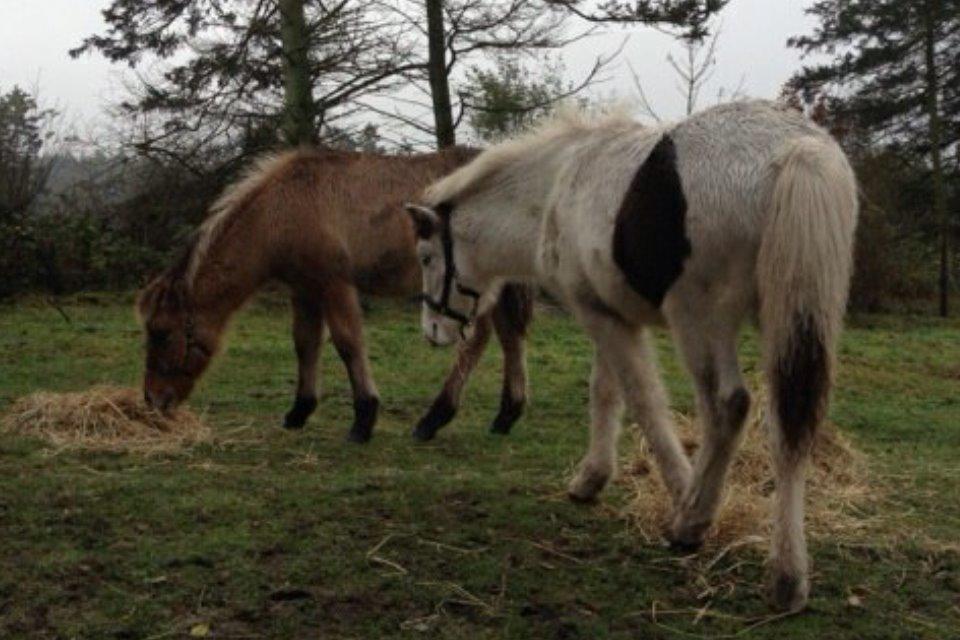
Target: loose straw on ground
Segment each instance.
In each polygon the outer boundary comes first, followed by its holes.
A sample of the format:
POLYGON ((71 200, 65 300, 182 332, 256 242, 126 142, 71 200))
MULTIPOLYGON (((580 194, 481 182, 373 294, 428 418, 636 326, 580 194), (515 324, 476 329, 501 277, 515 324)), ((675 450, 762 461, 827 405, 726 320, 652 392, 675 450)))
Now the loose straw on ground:
MULTIPOLYGON (((818 430, 807 474, 807 530, 813 536, 831 535, 835 538, 856 538, 870 526, 870 518, 864 515, 863 508, 879 499, 879 489, 872 480, 865 458, 833 424, 827 423, 818 430)), ((765 389, 753 392, 753 408, 744 429, 743 439, 729 471, 722 506, 705 542, 708 548, 726 548, 732 546, 754 546, 768 543, 774 484, 765 418, 765 389)), ((672 512, 672 504, 648 451, 642 444, 638 456, 622 475, 619 481, 629 484, 635 497, 628 508, 628 516, 644 538, 650 541, 661 539, 672 512)), ((692 454, 700 438, 700 429, 691 417, 678 413, 676 420, 680 437, 688 451, 692 454)))
POLYGON ((140 390, 101 386, 83 392, 65 393, 37 392, 19 399, 12 405, 0 424, 1 431, 40 438, 59 450, 70 449, 146 453, 163 453, 209 440, 211 435, 208 426, 188 409, 179 409, 168 416, 148 407, 143 400, 140 390))

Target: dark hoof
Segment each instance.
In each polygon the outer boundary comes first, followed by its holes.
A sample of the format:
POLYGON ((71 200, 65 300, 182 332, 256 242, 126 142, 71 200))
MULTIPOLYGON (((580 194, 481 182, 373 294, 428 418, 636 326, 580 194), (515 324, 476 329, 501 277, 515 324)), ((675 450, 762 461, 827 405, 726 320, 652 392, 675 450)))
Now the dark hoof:
POLYGON ((797 612, 803 610, 807 605, 809 586, 806 578, 783 573, 773 575, 771 580, 768 594, 768 598, 772 607, 781 612, 797 612))
POLYGON ((711 526, 711 522, 690 522, 679 514, 670 530, 666 535, 671 550, 685 555, 692 554, 698 551, 703 545, 707 532, 711 526))
POLYGON ((500 415, 498 415, 490 426, 490 433, 500 435, 509 435, 511 431, 514 421, 510 421, 502 420, 500 415))
POLYGON ((379 399, 374 396, 368 396, 355 399, 354 404, 355 420, 347 437, 348 441, 361 444, 367 442, 371 439, 379 408, 379 399))
POLYGON ((672 552, 684 555, 689 555, 698 552, 703 545, 703 539, 697 539, 685 540, 683 539, 669 539, 669 548, 672 552))
POLYGON ((422 442, 428 442, 435 438, 437 432, 439 427, 430 424, 423 420, 415 427, 412 433, 412 436, 415 441, 422 442))
POLYGON ((506 392, 502 396, 500 409, 490 428, 491 433, 502 435, 508 435, 513 426, 522 415, 524 407, 524 400, 513 400, 506 392))
POLYGON ((291 411, 286 414, 283 424, 283 428, 289 430, 302 430, 306 423, 306 417, 296 415, 291 411))
POLYGON ((295 401, 294 405, 290 411, 286 414, 283 425, 284 429, 294 430, 298 430, 303 428, 307 420, 316 408, 318 402, 316 398, 310 397, 298 397, 295 401))
POLYGON ((454 418, 456 414, 456 408, 444 393, 437 397, 424 417, 420 419, 412 433, 413 438, 417 441, 422 442, 426 442, 431 440, 435 437, 437 432, 454 418))
POLYGON ((606 486, 611 476, 609 472, 599 471, 588 466, 587 468, 578 473, 568 486, 568 496, 571 501, 580 504, 592 504, 596 503, 599 495, 606 486))
POLYGON ((582 505, 594 505, 598 503, 598 495, 596 494, 588 496, 583 496, 576 494, 572 492, 568 492, 567 496, 570 501, 575 504, 582 505))
POLYGON ((353 443, 362 444, 369 442, 372 437, 373 433, 372 427, 363 427, 355 425, 350 430, 347 437, 348 441, 353 443))

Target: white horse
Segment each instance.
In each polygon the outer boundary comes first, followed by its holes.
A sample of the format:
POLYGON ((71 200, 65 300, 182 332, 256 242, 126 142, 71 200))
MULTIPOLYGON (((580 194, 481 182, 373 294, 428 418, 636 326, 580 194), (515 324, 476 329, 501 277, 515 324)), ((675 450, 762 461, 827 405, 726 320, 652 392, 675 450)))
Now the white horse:
POLYGON ((451 342, 490 304, 504 281, 535 281, 564 301, 594 342, 595 354, 590 391, 591 433, 589 450, 568 490, 572 500, 592 501, 615 471, 617 441, 624 401, 645 433, 676 508, 667 536, 681 549, 699 547, 717 509, 725 476, 751 403, 737 361, 737 336, 744 319, 756 316, 761 327, 766 375, 770 388, 771 438, 777 489, 771 557, 771 600, 780 609, 797 610, 806 605, 809 587, 803 516, 805 466, 815 430, 826 412, 836 344, 846 303, 857 214, 857 188, 848 160, 828 134, 796 113, 770 102, 752 101, 717 106, 676 124, 650 128, 617 115, 596 119, 568 113, 526 136, 494 146, 426 191, 424 204, 407 206, 416 223, 424 278, 423 330, 432 342, 451 342), (665 319, 693 378, 704 440, 692 466, 675 435, 645 326, 665 319))

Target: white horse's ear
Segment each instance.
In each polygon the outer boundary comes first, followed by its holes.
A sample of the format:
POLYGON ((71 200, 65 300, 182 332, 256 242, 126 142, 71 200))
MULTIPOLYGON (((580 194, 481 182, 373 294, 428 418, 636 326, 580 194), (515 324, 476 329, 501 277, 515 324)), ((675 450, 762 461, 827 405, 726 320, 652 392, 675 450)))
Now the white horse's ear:
POLYGON ((436 212, 428 207, 410 203, 406 203, 405 208, 406 212, 410 215, 414 223, 415 229, 418 237, 424 239, 430 238, 440 226, 440 219, 436 212))

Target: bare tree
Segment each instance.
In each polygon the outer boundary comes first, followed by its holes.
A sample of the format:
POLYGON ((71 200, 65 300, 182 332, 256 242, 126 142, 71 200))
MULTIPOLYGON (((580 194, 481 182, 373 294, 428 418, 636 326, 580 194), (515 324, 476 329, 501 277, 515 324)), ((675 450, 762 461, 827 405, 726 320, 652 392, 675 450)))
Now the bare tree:
MULTIPOLYGON (((559 49, 594 33, 595 27, 587 27, 571 34, 567 29, 568 13, 543 0, 382 0, 384 14, 402 22, 408 35, 404 49, 411 53, 410 68, 402 73, 413 91, 412 96, 398 96, 393 109, 369 106, 380 114, 433 139, 439 148, 456 144, 456 131, 473 105, 467 95, 452 88, 467 78, 458 72, 479 54, 516 52, 530 54, 559 49)), ((598 56, 590 72, 570 89, 580 91, 595 81, 612 56, 598 56)))
POLYGON ((718 27, 709 41, 685 40, 685 56, 680 62, 671 52, 667 56, 667 61, 679 79, 678 89, 685 98, 686 115, 692 114, 696 107, 699 96, 705 84, 709 82, 716 70, 716 48, 720 32, 718 27))
MULTIPOLYGON (((716 56, 718 43, 722 30, 718 25, 709 40, 701 41, 681 38, 684 53, 681 58, 669 52, 666 59, 677 78, 676 87, 685 102, 685 114, 689 116, 697 109, 702 92, 715 75, 717 62, 716 56)), ((661 122, 661 117, 648 98, 639 75, 632 66, 628 64, 631 74, 633 83, 640 102, 640 108, 643 113, 657 122, 661 122)), ((736 98, 742 95, 743 79, 737 88, 729 92, 722 87, 718 90, 716 99, 717 103, 736 98)))

